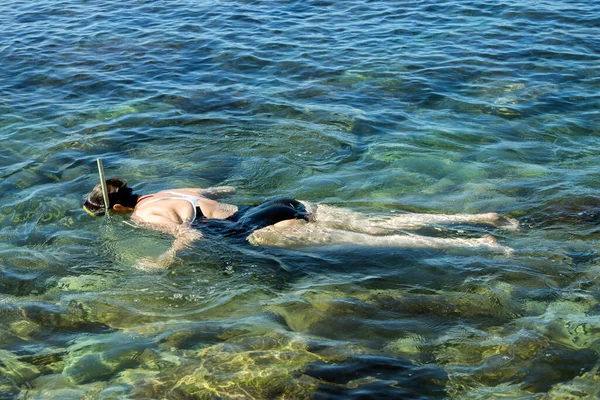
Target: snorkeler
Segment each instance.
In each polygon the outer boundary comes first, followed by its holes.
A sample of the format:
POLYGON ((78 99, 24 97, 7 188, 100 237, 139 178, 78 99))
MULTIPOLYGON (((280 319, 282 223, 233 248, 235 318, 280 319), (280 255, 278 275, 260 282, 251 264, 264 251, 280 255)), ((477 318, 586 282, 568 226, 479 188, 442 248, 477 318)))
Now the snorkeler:
MULTIPOLYGON (((166 190, 142 196, 133 193, 124 180, 114 178, 106 180, 108 194, 109 210, 119 213, 131 213, 131 220, 137 224, 172 235, 175 239, 170 249, 157 260, 151 263, 153 267, 167 267, 175 258, 175 253, 203 236, 202 231, 217 231, 222 235, 243 237, 253 245, 292 247, 323 244, 353 243, 367 246, 429 248, 483 248, 508 252, 510 248, 500 245, 490 235, 479 238, 441 238, 414 234, 404 231, 417 229, 428 225, 469 224, 484 224, 516 230, 519 223, 515 220, 495 213, 447 215, 435 214, 402 214, 385 217, 371 216, 341 208, 299 201, 287 198, 271 200, 256 206, 237 206, 216 201, 221 196, 234 193, 235 189, 229 186, 209 188, 189 188, 166 190)), ((106 212, 101 187, 98 183, 87 197, 83 208, 89 215, 100 216, 106 212)))

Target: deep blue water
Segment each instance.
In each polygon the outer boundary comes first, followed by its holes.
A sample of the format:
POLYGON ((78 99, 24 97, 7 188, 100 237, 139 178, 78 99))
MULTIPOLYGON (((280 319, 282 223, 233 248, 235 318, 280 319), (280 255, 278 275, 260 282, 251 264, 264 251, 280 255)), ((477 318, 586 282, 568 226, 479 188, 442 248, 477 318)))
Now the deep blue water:
POLYGON ((599 210, 600 118, 600 5, 590 1, 219 1, 47 1, 10 1, 0 4, 0 392, 0 398, 289 398, 293 399, 406 398, 599 398, 600 306, 599 210), (91 219, 79 206, 97 179, 96 159, 101 157, 108 176, 121 176, 142 194, 174 187, 236 186, 237 192, 226 201, 236 204, 253 204, 269 198, 288 196, 375 215, 411 212, 447 214, 497 212, 519 219, 522 228, 514 232, 482 226, 432 227, 419 233, 447 237, 477 237, 488 234, 516 251, 512 254, 336 245, 291 249, 259 247, 225 239, 206 238, 180 254, 173 270, 149 272, 134 268, 137 261, 169 247, 169 237, 123 224, 123 218, 91 219))

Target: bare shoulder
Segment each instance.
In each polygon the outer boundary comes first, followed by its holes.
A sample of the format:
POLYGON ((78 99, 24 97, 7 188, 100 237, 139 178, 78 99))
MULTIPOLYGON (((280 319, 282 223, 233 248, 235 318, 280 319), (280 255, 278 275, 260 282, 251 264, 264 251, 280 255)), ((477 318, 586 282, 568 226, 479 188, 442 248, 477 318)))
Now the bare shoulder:
MULTIPOLYGON (((158 192, 140 200, 134 210, 132 217, 136 222, 140 222, 154 224, 180 224, 189 222, 193 219, 194 209, 187 200, 185 201, 168 193, 172 193, 175 191, 158 192)), ((177 191, 178 193, 187 194, 191 193, 177 191)))
MULTIPOLYGON (((182 220, 177 208, 181 208, 181 205, 168 199, 158 204, 151 204, 141 207, 136 207, 131 217, 143 222, 150 222, 155 219, 166 219, 179 224, 182 220)), ((188 205, 185 203, 183 208, 188 205)))

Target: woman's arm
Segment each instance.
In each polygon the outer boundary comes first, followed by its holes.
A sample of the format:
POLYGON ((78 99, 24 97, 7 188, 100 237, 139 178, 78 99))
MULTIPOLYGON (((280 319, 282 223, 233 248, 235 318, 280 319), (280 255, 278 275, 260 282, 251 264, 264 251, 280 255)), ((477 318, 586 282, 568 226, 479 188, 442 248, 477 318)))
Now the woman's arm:
POLYGON ((213 199, 217 199, 224 196, 233 194, 237 191, 234 187, 230 186, 219 186, 200 190, 200 194, 208 198, 213 199))
POLYGON ((140 269, 164 269, 170 267, 176 259, 176 253, 185 248, 194 241, 202 238, 202 234, 198 231, 194 229, 187 223, 177 223, 171 218, 161 215, 154 214, 146 217, 143 221, 139 222, 142 226, 171 235, 175 238, 170 248, 156 258, 145 258, 139 261, 137 267, 140 269))
POLYGON ((153 264, 154 268, 169 268, 175 261, 177 252, 183 249, 196 240, 202 238, 202 234, 196 230, 189 227, 185 228, 179 228, 171 247, 157 258, 153 264))

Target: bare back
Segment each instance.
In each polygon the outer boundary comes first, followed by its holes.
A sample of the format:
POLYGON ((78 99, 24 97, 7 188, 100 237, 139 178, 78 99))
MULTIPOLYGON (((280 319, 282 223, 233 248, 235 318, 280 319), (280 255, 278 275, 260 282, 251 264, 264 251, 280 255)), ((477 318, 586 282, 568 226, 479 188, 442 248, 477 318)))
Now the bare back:
POLYGON ((186 188, 180 189, 167 190, 141 197, 138 201, 132 215, 132 219, 139 223, 166 228, 177 228, 183 226, 189 226, 197 216, 199 210, 205 218, 210 219, 224 219, 229 217, 237 211, 237 206, 222 203, 209 199, 202 195, 204 189, 196 188, 186 188))

